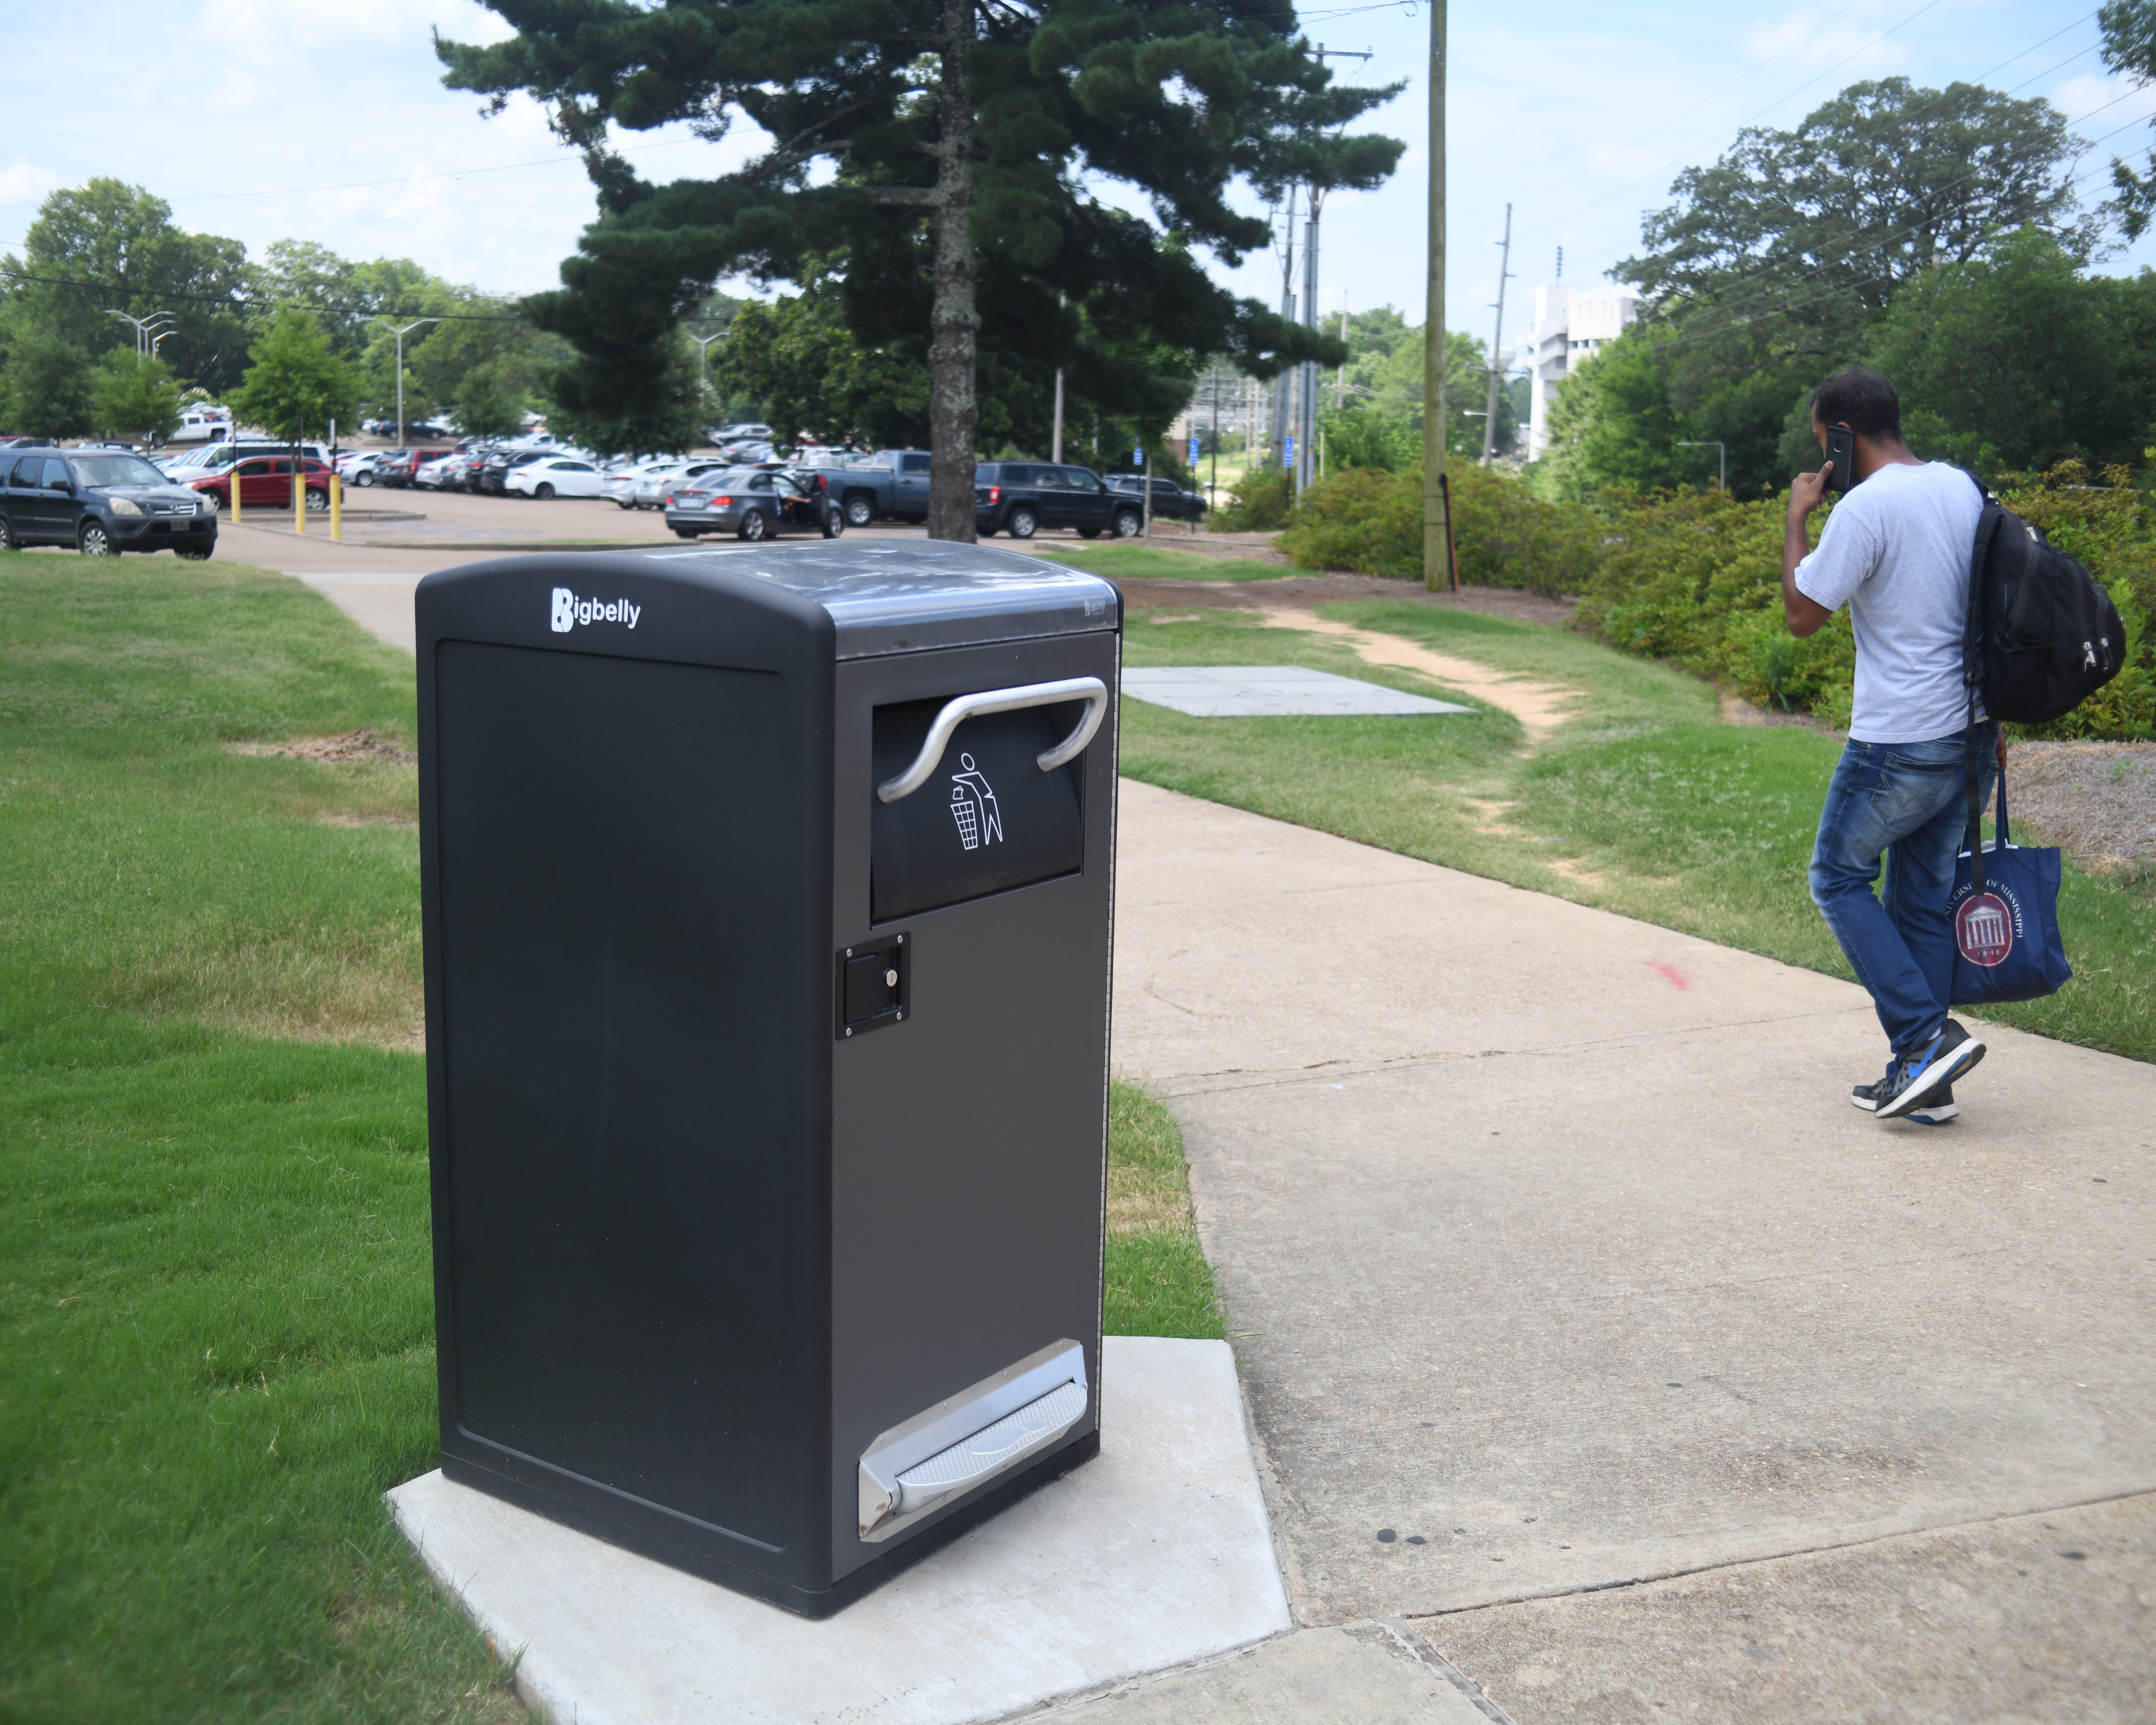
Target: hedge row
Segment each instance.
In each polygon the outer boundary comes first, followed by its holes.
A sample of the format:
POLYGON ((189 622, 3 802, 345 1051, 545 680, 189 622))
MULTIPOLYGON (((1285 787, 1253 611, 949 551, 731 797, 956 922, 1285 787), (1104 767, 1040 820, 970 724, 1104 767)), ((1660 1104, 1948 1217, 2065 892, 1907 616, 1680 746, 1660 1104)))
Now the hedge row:
MULTIPOLYGON (((1456 462, 1448 472, 1462 583, 1579 596, 1578 627, 1615 646, 1681 665, 1732 685, 1751 699, 1845 722, 1851 695, 1855 649, 1845 610, 1809 639, 1792 638, 1783 625, 1779 575, 1784 504, 1775 497, 1739 502, 1717 492, 1688 492, 1640 499, 1605 495, 1596 506, 1547 502, 1509 475, 1456 462)), ((2123 468, 2107 470, 2097 482, 2076 462, 2040 475, 2005 475, 1995 485, 2004 503, 2035 524, 2105 581, 2128 627, 2128 665, 2099 696, 2039 735, 2123 738, 2156 736, 2156 639, 2147 626, 2156 610, 2156 511, 2123 468)), ((1419 580, 1423 571, 1420 473, 1351 468, 1329 477, 1306 493, 1277 543, 1297 565, 1419 580)))

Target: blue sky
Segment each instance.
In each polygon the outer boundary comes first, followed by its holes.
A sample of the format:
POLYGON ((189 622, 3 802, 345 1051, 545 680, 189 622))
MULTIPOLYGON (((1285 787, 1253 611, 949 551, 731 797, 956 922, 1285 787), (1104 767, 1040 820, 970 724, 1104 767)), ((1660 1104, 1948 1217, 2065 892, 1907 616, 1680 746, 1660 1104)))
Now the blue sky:
MULTIPOLYGON (((511 293, 546 286, 593 209, 588 182, 528 100, 485 120, 473 96, 442 89, 430 35, 493 40, 500 21, 470 0, 76 0, 49 8, 5 0, 10 53, 0 83, 0 250, 15 252, 43 195, 100 172, 120 176, 167 198, 182 226, 237 236, 255 253, 279 237, 311 239, 349 256, 405 255, 454 280, 511 293)), ((1641 211, 1659 206, 1683 165, 1712 159, 1744 123, 1787 126, 1847 82, 1900 73, 1931 86, 1962 78, 2051 100, 2095 146, 2077 169, 2092 202, 2102 195, 2112 153, 2144 154, 2156 96, 2104 74, 2093 9, 2007 0, 1825 0, 1810 8, 1684 0, 1612 8, 1577 0, 1451 0, 1448 322, 1487 336, 1506 202, 1516 206, 1507 346, 1563 246, 1567 281, 1584 284, 1636 248, 1641 211)), ((1327 206, 1321 305, 1327 316, 1391 302, 1421 319, 1429 15, 1424 4, 1322 4, 1303 13, 1312 39, 1374 56, 1339 63, 1347 79, 1409 85, 1370 124, 1410 143, 1396 179, 1378 193, 1339 195, 1327 206)), ((626 140, 626 152, 658 179, 711 172, 748 147, 747 138, 711 146, 676 129, 626 140)), ((1280 292, 1278 265, 1262 253, 1220 277, 1271 302, 1280 292)), ((2118 271, 2156 263, 2154 235, 2102 265, 2118 271)))

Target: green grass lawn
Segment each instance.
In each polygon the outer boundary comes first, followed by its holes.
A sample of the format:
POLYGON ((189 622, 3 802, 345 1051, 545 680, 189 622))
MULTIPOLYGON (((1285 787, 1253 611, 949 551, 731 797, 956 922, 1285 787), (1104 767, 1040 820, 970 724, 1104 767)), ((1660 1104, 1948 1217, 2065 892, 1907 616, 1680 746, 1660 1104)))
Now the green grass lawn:
MULTIPOLYGON (((395 760, 337 763, 235 752, 230 744, 372 731, 408 744, 414 729, 412 665, 294 580, 239 567, 0 555, 0 1718, 26 1721, 440 1720, 522 1717, 479 1638, 436 1598, 382 1509, 382 1491, 434 1466, 437 1454, 424 1061, 412 1049, 419 994, 414 769, 395 760)), ((1210 1276, 1191 1230, 1179 1142, 1159 1105, 1119 1085, 1111 1107, 1111 1332, 1219 1336, 1210 1276)))
POLYGON ((1117 579, 1179 579, 1235 583, 1279 579, 1304 572, 1290 566, 1245 558, 1224 558, 1203 552, 1141 542, 1101 544, 1060 538, 1050 541, 1036 540, 1009 547, 1032 555, 1049 557, 1086 572, 1117 579))
MULTIPOLYGON (((1193 719, 1128 698, 1123 702, 1122 770, 1158 784, 1589 904, 1833 974, 1850 973, 1805 891, 1804 867, 1838 744, 1808 729, 1734 727, 1718 722, 1714 691, 1695 678, 1555 629, 1402 601, 1327 604, 1322 615, 1414 639, 1445 654, 1584 691, 1582 707, 1540 751, 1529 752, 1517 721, 1486 706, 1471 717, 1193 719)), ((2156 881, 2092 876, 2068 866, 2061 914, 2076 980, 2051 999, 1986 1010, 1984 1018, 2147 1060, 2156 1056, 2156 881)), ((1474 697, 1409 671, 1369 665, 1339 641, 1260 624, 1244 612, 1208 612, 1198 621, 1158 624, 1151 618, 1182 613, 1133 608, 1125 634, 1129 665, 1296 663, 1476 704, 1474 697)))

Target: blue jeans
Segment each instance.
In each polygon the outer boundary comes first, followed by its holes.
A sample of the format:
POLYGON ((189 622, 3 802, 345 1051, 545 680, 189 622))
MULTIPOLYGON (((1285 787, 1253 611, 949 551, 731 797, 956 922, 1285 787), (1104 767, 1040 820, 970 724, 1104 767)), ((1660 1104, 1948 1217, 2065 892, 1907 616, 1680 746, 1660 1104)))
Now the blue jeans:
MULTIPOLYGON (((1966 731, 1944 738, 1915 743, 1849 742, 1830 783, 1809 873, 1810 893, 1874 1005, 1897 1057, 1921 1050, 1941 1030, 1949 1007, 1954 947, 1948 905, 1966 824, 1966 731), (1885 852, 1883 890, 1874 894, 1885 852)), ((1996 726, 1976 726, 1982 766, 1980 788, 1988 801, 1995 774, 1996 726)))

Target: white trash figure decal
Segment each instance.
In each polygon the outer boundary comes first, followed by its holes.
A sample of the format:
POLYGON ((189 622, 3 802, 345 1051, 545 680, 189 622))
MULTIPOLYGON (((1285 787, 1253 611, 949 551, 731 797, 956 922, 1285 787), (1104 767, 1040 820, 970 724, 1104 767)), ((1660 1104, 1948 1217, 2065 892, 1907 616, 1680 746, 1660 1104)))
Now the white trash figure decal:
POLYGON ((974 759, 969 753, 961 753, 962 773, 953 775, 951 808, 963 849, 969 852, 1004 838, 996 796, 983 776, 976 769, 974 759))

